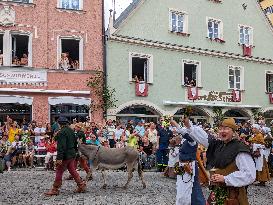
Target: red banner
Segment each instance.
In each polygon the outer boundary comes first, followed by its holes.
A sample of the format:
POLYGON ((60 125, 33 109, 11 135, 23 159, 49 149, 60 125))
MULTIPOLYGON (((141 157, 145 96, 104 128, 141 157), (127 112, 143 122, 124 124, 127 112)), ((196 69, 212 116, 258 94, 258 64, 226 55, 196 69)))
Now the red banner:
POLYGON ((191 100, 196 100, 198 97, 198 88, 196 87, 188 87, 188 99, 191 100))
POLYGON ((241 91, 239 90, 233 90, 232 94, 233 96, 233 102, 241 102, 241 91))
POLYGON ((136 96, 139 96, 144 97, 148 96, 148 84, 144 82, 143 83, 141 82, 137 82, 135 86, 135 90, 136 96))

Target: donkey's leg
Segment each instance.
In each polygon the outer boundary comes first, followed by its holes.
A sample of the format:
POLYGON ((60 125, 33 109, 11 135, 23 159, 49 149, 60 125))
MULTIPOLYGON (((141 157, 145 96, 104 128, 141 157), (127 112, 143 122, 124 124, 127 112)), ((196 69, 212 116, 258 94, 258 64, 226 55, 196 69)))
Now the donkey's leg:
POLYGON ((128 175, 128 179, 124 187, 124 189, 127 189, 128 185, 130 182, 133 176, 133 169, 134 167, 132 163, 128 164, 127 162, 127 169, 128 175))
POLYGON ((101 170, 103 180, 103 184, 104 183, 102 187, 104 189, 106 189, 106 185, 107 187, 105 177, 104 169, 101 170))
POLYGON ((137 166, 139 167, 137 167, 139 178, 140 178, 142 182, 143 188, 144 190, 146 187, 146 182, 145 184, 143 173, 142 166, 138 160, 137 166))

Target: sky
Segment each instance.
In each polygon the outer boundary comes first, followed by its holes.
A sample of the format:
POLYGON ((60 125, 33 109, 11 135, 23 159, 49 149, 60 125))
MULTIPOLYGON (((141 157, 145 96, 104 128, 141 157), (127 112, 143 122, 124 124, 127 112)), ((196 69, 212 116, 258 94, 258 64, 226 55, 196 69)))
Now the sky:
MULTIPOLYGON (((116 19, 125 8, 126 10, 126 7, 133 1, 131 0, 115 0, 116 5, 116 19)), ((113 2, 114 0, 104 0, 105 4, 105 26, 107 27, 109 19, 109 13, 110 15, 109 9, 113 9, 113 2)))

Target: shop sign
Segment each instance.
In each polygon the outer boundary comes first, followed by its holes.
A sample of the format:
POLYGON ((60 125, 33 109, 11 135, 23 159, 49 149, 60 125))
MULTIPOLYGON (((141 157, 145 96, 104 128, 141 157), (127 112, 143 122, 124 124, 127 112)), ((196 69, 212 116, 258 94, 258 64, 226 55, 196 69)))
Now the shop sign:
MULTIPOLYGON (((198 92, 198 97, 193 101, 198 102, 213 102, 230 103, 234 103, 234 99, 233 92, 215 91, 209 91, 201 90, 201 88, 198 92)), ((192 100, 187 100, 190 101, 192 100)))
POLYGON ((1 70, 0 68, 0 82, 11 83, 25 83, 29 84, 36 83, 46 83, 47 81, 47 72, 44 70, 35 71, 27 70, 1 70))

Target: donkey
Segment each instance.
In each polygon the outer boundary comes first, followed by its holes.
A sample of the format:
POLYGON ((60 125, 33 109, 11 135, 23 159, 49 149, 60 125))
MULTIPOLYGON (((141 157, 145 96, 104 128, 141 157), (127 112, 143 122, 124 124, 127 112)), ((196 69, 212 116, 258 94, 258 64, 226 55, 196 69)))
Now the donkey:
MULTIPOLYGON (((106 189, 106 184, 104 170, 107 169, 118 169, 124 167, 126 164, 128 175, 128 179, 124 187, 126 190, 128 186, 128 185, 132 178, 134 169, 138 169, 138 175, 142 182, 143 188, 146 188, 146 184, 144 180, 142 168, 141 170, 141 164, 139 159, 139 155, 138 151, 130 147, 118 148, 107 148, 99 146, 91 145, 79 144, 79 152, 90 160, 92 160, 93 167, 94 169, 98 168, 102 171, 102 175, 103 181, 104 183, 102 188, 106 189)), ((86 177, 88 177, 92 176, 92 172, 90 172, 89 176, 86 177)))

